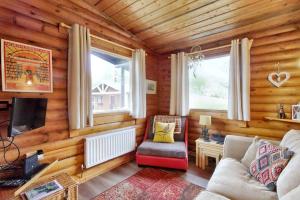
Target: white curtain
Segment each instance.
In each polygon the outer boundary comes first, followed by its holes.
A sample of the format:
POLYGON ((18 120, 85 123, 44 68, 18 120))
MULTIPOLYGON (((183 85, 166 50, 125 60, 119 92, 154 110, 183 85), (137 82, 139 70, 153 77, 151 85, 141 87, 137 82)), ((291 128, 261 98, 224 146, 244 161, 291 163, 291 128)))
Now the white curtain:
POLYGON ((241 42, 237 39, 232 41, 231 44, 230 59, 229 80, 228 103, 228 118, 230 119, 237 120, 250 121, 250 52, 252 41, 247 38, 241 39, 241 42))
POLYGON ((76 24, 74 24, 70 30, 69 35, 69 43, 68 66, 68 102, 69 124, 69 129, 79 129, 84 128, 88 125, 93 127, 93 113, 91 103, 91 75, 90 56, 91 44, 90 37, 90 33, 89 29, 83 26, 76 24))
POLYGON ((181 53, 171 55, 171 84, 170 105, 170 110, 169 114, 174 115, 185 116, 189 114, 189 74, 188 76, 189 70, 187 64, 186 54, 185 56, 184 52, 179 52, 181 53))
POLYGON ((131 72, 131 105, 130 114, 135 118, 145 118, 146 116, 146 72, 145 55, 145 51, 141 49, 138 49, 133 52, 133 54, 131 72))

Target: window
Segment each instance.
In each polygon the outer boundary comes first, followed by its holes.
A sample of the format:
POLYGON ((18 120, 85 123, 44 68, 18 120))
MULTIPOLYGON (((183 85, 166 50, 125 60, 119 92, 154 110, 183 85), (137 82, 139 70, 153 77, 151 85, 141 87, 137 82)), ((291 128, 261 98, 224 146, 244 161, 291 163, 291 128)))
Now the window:
POLYGON ((94 113, 98 113, 120 111, 125 111, 129 110, 130 86, 130 59, 123 57, 114 55, 97 49, 93 49, 91 56, 92 87, 92 105, 94 113))
POLYGON ((229 55, 220 57, 207 59, 202 62, 202 66, 197 68, 196 70, 189 70, 189 103, 190 109, 198 109, 221 110, 227 110, 228 100, 228 91, 229 69, 229 61, 230 63, 229 55))

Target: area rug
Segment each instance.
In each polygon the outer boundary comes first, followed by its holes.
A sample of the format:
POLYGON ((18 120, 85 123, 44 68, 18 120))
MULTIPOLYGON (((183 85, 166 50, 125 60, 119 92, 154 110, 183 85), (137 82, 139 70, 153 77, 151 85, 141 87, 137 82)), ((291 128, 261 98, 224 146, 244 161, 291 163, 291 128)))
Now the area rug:
POLYGON ((158 169, 150 168, 145 168, 134 175, 121 182, 100 194, 100 195, 94 198, 94 200, 190 200, 197 196, 204 188, 194 184, 188 182, 181 177, 180 178, 180 174, 173 172, 169 172, 158 169))

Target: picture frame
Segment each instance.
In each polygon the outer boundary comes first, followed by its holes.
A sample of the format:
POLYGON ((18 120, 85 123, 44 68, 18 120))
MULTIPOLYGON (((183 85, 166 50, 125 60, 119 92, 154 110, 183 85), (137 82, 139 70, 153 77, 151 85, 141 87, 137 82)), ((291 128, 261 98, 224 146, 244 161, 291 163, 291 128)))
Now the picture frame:
POLYGON ((42 48, 35 46, 12 41, 3 39, 1 39, 1 64, 2 86, 2 90, 5 92, 21 92, 44 93, 53 93, 53 83, 52 60, 52 50, 42 48))
POLYGON ((147 80, 147 92, 145 93, 150 94, 156 94, 157 92, 157 82, 153 80, 147 80))
POLYGON ((300 120, 300 105, 292 105, 292 119, 295 120, 300 120))

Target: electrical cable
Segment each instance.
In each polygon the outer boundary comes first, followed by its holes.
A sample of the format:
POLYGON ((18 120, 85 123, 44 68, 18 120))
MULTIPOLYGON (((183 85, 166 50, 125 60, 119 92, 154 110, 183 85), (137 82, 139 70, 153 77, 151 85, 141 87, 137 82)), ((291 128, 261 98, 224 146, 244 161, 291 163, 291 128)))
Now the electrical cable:
POLYGON ((14 137, 11 137, 11 140, 7 138, 2 138, 1 133, 0 134, 0 140, 2 143, 2 147, 1 147, 3 150, 3 158, 6 164, 10 166, 13 166, 14 162, 16 162, 20 157, 20 150, 18 146, 14 142, 14 137), (8 161, 7 157, 6 153, 7 155, 8 149, 12 146, 14 146, 18 153, 17 158, 12 161, 8 161), (8 143, 6 146, 5 142, 9 142, 8 143))
MULTIPOLYGON (((18 146, 13 142, 14 138, 13 136, 11 141, 7 139, 7 141, 11 142, 4 148, 4 157, 3 155, 4 160, 7 164, 11 165, 15 162, 20 158, 20 150, 18 146), (9 152, 6 150, 12 146, 12 145, 15 146, 16 149, 18 153, 18 155, 16 159, 12 161, 8 161, 6 157, 6 153, 9 152)), ((3 143, 4 145, 4 142, 3 143)))

